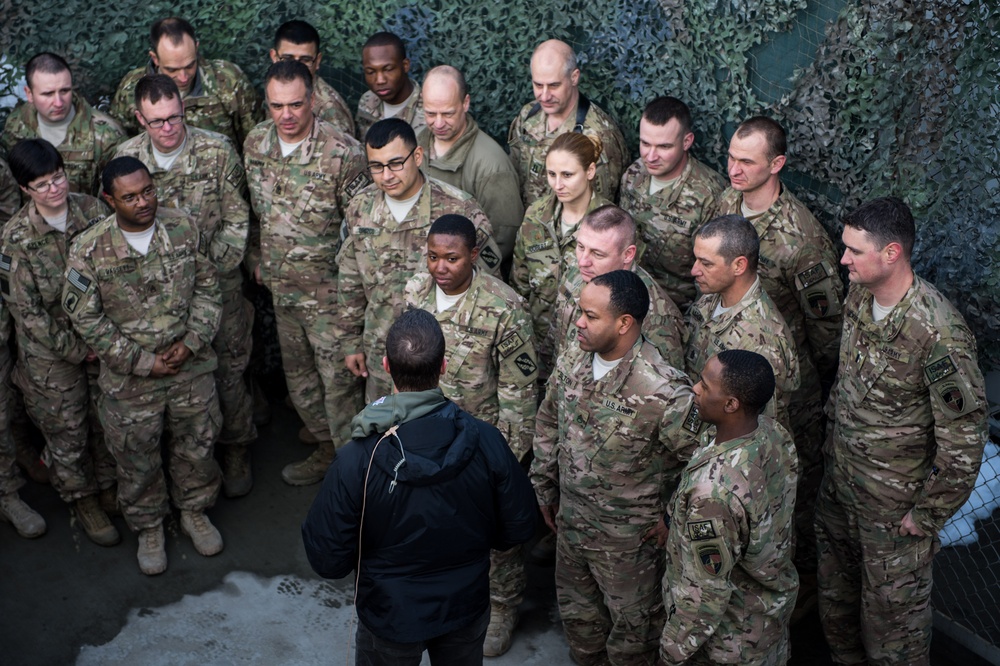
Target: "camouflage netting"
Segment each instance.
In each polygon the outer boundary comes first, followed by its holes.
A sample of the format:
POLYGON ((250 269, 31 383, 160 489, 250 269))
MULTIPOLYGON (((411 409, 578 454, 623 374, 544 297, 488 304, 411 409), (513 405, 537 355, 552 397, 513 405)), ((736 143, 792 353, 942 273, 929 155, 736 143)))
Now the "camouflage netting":
MULTIPOLYGON (((148 24, 169 13, 186 17, 197 27, 204 54, 236 61, 258 82, 264 74, 272 31, 284 20, 301 17, 315 24, 326 39, 322 74, 353 103, 362 91, 358 50, 367 35, 382 28, 394 30, 408 43, 415 76, 440 62, 458 65, 470 80, 474 114, 493 136, 503 141, 509 121, 531 96, 527 64, 532 47, 544 38, 559 37, 576 46, 582 64, 584 90, 620 120, 631 146, 636 146, 637 121, 644 102, 655 94, 672 93, 687 101, 697 116, 697 155, 722 168, 727 138, 739 120, 756 113, 774 114, 789 129, 791 153, 787 181, 836 235, 838 216, 868 197, 890 193, 906 198, 919 219, 916 267, 961 306, 979 338, 986 367, 1000 363, 997 295, 1000 289, 995 218, 1000 207, 997 174, 1000 121, 998 4, 963 0, 513 0, 434 0, 418 3, 390 0, 318 3, 297 0, 226 3, 203 0, 150 1, 142 6, 74 0, 1 1, 0 43, 8 62, 20 67, 36 50, 51 49, 66 55, 75 68, 78 86, 93 101, 106 100, 123 74, 146 58, 148 24)), ((11 68, 0 72, 0 95, 11 87, 11 68)))

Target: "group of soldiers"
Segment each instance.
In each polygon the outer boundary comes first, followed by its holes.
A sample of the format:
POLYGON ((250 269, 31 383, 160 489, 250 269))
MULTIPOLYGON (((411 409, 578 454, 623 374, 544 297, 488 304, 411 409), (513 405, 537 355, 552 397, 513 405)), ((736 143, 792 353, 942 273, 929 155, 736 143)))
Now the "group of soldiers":
MULTIPOLYGON (((693 156, 693 119, 685 103, 659 96, 644 108, 635 163, 614 120, 579 90, 581 72, 570 46, 554 39, 537 46, 529 64, 534 97, 511 122, 506 151, 477 125, 462 72, 441 64, 415 82, 402 40, 388 32, 375 33, 361 49, 366 86, 353 118, 341 95, 317 74, 322 57, 319 33, 305 21, 289 21, 277 30, 261 103, 255 87, 234 63, 201 58, 193 26, 173 16, 152 24, 148 63, 124 76, 107 116, 74 91, 70 67, 55 53, 39 53, 26 64, 26 101, 10 115, 0 141, 0 211, 6 219, 0 252, 1 335, 16 329, 16 362, 2 361, 20 393, 0 398, 0 515, 28 538, 44 533, 45 521, 19 499, 9 412, 23 408, 45 438, 44 460, 54 486, 94 543, 113 545, 121 539, 109 515, 119 512, 138 537, 138 567, 149 576, 167 569, 163 525, 173 503, 198 552, 213 556, 224 544, 206 514, 221 490, 235 498, 252 490, 250 447, 257 437, 248 372, 255 310, 246 296, 265 290, 271 297, 289 397, 316 451, 281 471, 289 485, 319 483, 363 405, 394 390, 382 358, 389 326, 407 307, 428 310, 440 322, 448 345, 441 387, 460 407, 498 427, 531 475, 543 517, 554 535, 558 604, 574 662, 581 664, 721 663, 776 664, 787 662, 791 617, 817 603, 836 663, 926 664, 930 637, 930 570, 938 530, 972 490, 985 436, 985 396, 973 336, 954 307, 909 268, 915 227, 905 203, 891 198, 871 201, 846 217, 841 260, 827 231, 782 182, 786 135, 777 121, 758 116, 741 123, 728 144, 728 181, 693 156), (846 300, 840 264, 851 278, 846 300)), ((517 548, 491 557, 491 619, 483 652, 496 657, 509 649, 525 587, 523 551, 517 548)))

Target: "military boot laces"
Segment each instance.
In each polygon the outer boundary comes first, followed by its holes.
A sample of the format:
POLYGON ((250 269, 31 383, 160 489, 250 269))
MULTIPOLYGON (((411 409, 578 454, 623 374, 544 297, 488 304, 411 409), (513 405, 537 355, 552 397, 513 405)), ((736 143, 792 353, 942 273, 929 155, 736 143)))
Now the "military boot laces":
POLYGON ((511 647, 513 631, 519 621, 517 608, 493 602, 491 606, 491 616, 484 643, 483 651, 484 657, 498 657, 506 653, 511 647))
POLYGON ((335 447, 331 441, 319 442, 317 449, 307 458, 303 461, 287 465, 282 472, 282 479, 291 486, 306 486, 321 482, 335 455, 335 447))
POLYGON ((246 446, 226 446, 223 453, 223 490, 226 497, 232 498, 244 496, 250 492, 253 484, 249 453, 246 446))
POLYGON ((182 510, 180 523, 182 531, 191 538, 197 552, 206 557, 215 555, 222 551, 224 546, 221 535, 203 512, 199 511, 186 511, 182 510))
POLYGON ((0 519, 13 525, 19 535, 25 538, 36 538, 45 533, 47 528, 45 521, 40 515, 23 502, 16 491, 0 496, 0 519))
POLYGON ((95 494, 76 501, 75 506, 77 518, 90 540, 101 546, 113 546, 120 542, 121 538, 119 533, 104 510, 101 508, 99 500, 95 494))
POLYGON ((141 530, 138 536, 139 543, 137 555, 139 567, 142 573, 149 576, 161 574, 167 567, 167 556, 165 550, 165 539, 162 524, 155 527, 141 530))

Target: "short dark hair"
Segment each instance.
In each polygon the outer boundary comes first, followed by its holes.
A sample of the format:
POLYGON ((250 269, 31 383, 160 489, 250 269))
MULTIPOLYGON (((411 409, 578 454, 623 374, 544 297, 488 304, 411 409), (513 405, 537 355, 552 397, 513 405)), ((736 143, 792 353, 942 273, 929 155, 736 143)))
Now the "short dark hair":
POLYGON ((477 236, 474 224, 467 218, 461 215, 455 214, 447 214, 439 217, 433 222, 428 232, 428 237, 435 235, 447 235, 460 237, 468 250, 471 251, 477 247, 477 236))
POLYGON ((623 250, 630 245, 637 244, 637 228, 634 218, 625 210, 613 204, 604 204, 586 214, 581 220, 581 224, 601 233, 614 230, 623 242, 619 249, 623 250))
POLYGON ((153 23, 150 29, 150 39, 151 49, 156 52, 161 39, 165 37, 169 39, 171 43, 176 45, 181 43, 185 35, 189 36, 193 41, 197 42, 195 31, 193 27, 189 22, 182 18, 176 17, 168 17, 159 20, 153 23))
POLYGON ((123 156, 112 159, 103 170, 102 175, 102 186, 105 192, 111 195, 114 195, 114 184, 115 180, 121 177, 126 176, 141 170, 149 174, 149 170, 145 164, 137 158, 130 156, 123 156))
POLYGON ((401 138, 406 149, 414 149, 417 145, 416 135, 411 125, 400 118, 388 118, 377 121, 369 128, 365 136, 365 145, 377 150, 383 148, 397 138, 401 138))
POLYGON ((65 71, 71 71, 68 63, 63 57, 51 52, 41 52, 32 57, 25 66, 25 79, 28 87, 32 88, 32 79, 35 73, 38 72, 49 74, 56 74, 65 71))
POLYGON ((407 58, 405 45, 402 39, 394 33, 385 31, 374 33, 365 43, 363 49, 371 47, 390 46, 395 48, 401 61, 407 58))
POLYGON ((315 27, 305 21, 299 20, 292 20, 284 23, 276 30, 274 41, 274 48, 276 49, 281 41, 285 41, 290 43, 299 45, 304 44, 315 44, 318 52, 320 48, 320 36, 315 27))
POLYGON ((692 121, 690 109, 683 101, 671 96, 659 96, 648 102, 641 117, 656 126, 664 126, 672 119, 677 119, 684 135, 692 131, 692 121))
POLYGON ((733 349, 720 352, 718 358, 722 367, 721 378, 723 391, 738 399, 745 413, 755 415, 761 414, 773 396, 775 388, 775 378, 772 366, 764 356, 748 350, 733 349))
POLYGON ((306 87, 306 96, 311 97, 313 90, 313 77, 308 67, 302 63, 296 60, 279 60, 270 65, 265 75, 264 85, 266 94, 267 86, 273 79, 284 83, 291 83, 297 80, 302 80, 306 87))
POLYGON ((8 165, 18 185, 26 188, 31 181, 64 168, 64 159, 57 149, 47 140, 39 138, 21 139, 13 146, 8 155, 8 165))
POLYGON ((134 92, 134 100, 137 110, 142 100, 147 100, 152 104, 156 104, 162 99, 170 99, 174 98, 181 99, 180 93, 175 81, 166 74, 147 74, 140 78, 136 85, 134 92))
POLYGON ((394 385, 400 392, 431 390, 439 385, 441 367, 445 354, 445 339, 440 326, 435 317, 427 311, 415 308, 407 310, 393 323, 388 332, 386 340, 386 355, 394 385))
POLYGON ((759 262, 759 254, 760 242, 756 231, 752 224, 744 217, 738 214, 730 214, 717 217, 706 223, 696 231, 695 238, 702 238, 706 239, 720 237, 719 253, 727 263, 732 263, 737 257, 746 257, 749 271, 757 271, 759 262))
POLYGON ((900 198, 890 196, 875 199, 863 204, 846 216, 843 221, 844 225, 866 232, 870 235, 877 248, 881 250, 890 243, 897 242, 901 244, 905 258, 910 259, 915 239, 915 225, 913 216, 907 204, 900 198))
POLYGON ((768 151, 767 157, 769 161, 779 156, 785 155, 787 150, 786 133, 778 122, 766 116, 755 116, 741 123, 734 134, 741 138, 745 138, 754 133, 762 133, 765 138, 768 151))
POLYGON ((607 287, 610 292, 610 306, 613 314, 617 317, 626 314, 632 316, 640 326, 649 312, 650 300, 648 289, 641 279, 636 273, 626 270, 616 270, 597 276, 591 280, 590 284, 607 287))

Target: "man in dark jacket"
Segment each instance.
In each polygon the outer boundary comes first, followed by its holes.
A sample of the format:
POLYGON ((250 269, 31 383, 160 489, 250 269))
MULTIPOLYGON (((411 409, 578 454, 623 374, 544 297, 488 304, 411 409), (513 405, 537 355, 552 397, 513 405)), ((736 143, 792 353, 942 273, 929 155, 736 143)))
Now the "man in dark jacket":
POLYGON ((356 606, 359 618, 356 665, 361 666, 417 665, 425 648, 433 664, 455 666, 482 664, 484 636, 489 622, 489 549, 504 550, 529 540, 534 532, 538 506, 527 477, 497 429, 467 414, 445 398, 437 384, 445 368, 445 340, 435 317, 424 310, 408 310, 389 329, 383 366, 393 379, 395 392, 368 405, 353 421, 353 440, 338 452, 302 528, 305 549, 313 569, 324 578, 340 578, 356 570, 356 606))

